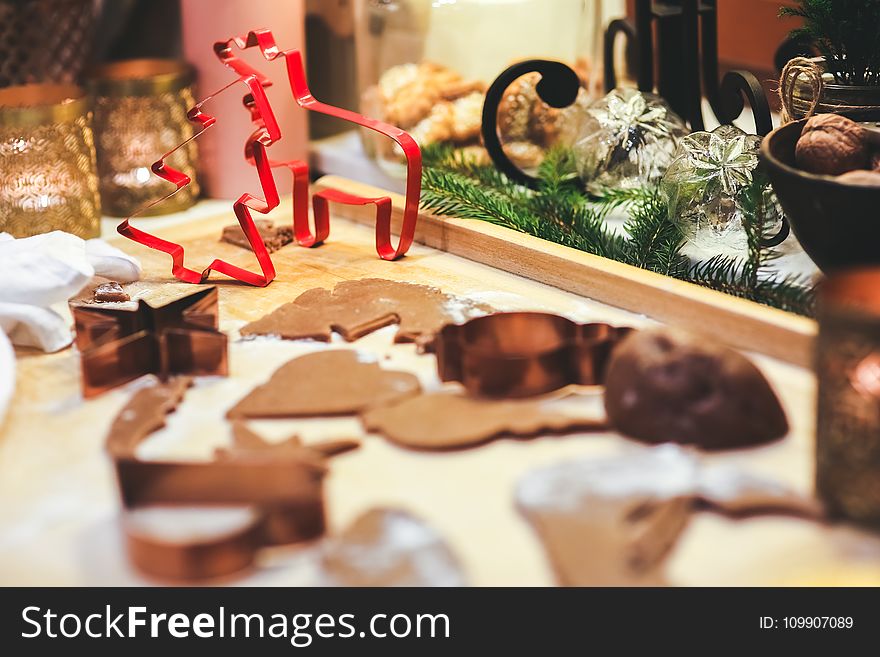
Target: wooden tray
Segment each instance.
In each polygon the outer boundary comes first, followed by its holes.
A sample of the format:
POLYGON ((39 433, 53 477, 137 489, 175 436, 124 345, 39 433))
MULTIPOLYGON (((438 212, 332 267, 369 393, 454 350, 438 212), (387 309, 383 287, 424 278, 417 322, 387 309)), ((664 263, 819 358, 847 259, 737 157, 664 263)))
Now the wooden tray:
MULTIPOLYGON (((634 288, 621 274, 626 268, 539 242, 545 253, 524 245, 534 240, 477 222, 425 220, 420 229, 421 240, 433 239, 437 246, 475 256, 471 260, 417 244, 405 259, 390 264, 375 257, 372 227, 342 220, 337 212, 332 218, 330 240, 315 250, 288 246, 272 255, 279 276, 268 288, 256 289, 218 277, 210 281, 220 287, 221 329, 230 334, 230 376, 226 379, 206 379, 190 390, 166 428, 144 443, 143 457, 204 459, 230 440, 230 426, 223 412, 286 360, 322 345, 274 340, 237 341, 238 328, 312 287, 330 287, 339 281, 373 276, 437 286, 450 293, 490 303, 499 310, 542 309, 584 320, 641 326, 653 320, 564 291, 569 282, 553 266, 567 267, 570 259, 597 264, 578 273, 581 289, 598 289, 594 276, 626 297, 634 288), (529 271, 533 259, 556 287, 478 263, 473 259, 497 262, 506 270, 529 271)), ((131 394, 131 386, 85 402, 79 394, 77 353, 70 350, 51 355, 19 351, 17 390, 7 419, 0 427, 0 585, 130 585, 150 583, 130 569, 119 538, 117 490, 102 443, 111 420, 131 394)), ((402 449, 377 436, 364 435, 358 422, 350 418, 321 419, 253 422, 251 427, 273 440, 297 433, 308 441, 344 437, 362 437, 362 448, 334 460, 326 487, 330 531, 339 531, 363 511, 380 505, 407 509, 425 520, 449 541, 473 585, 550 585, 555 582, 538 539, 513 506, 514 484, 531 469, 573 458, 591 458, 636 447, 613 433, 567 435, 523 440, 500 440, 474 450, 429 455, 402 449)), ((846 526, 825 526, 801 520, 771 516, 741 521, 703 512, 693 519, 667 563, 670 583, 687 585, 846 584, 879 583, 880 538, 846 526)), ((788 437, 769 446, 707 457, 772 477, 806 493, 812 489, 815 381, 810 371, 760 355, 755 359, 779 393, 792 426, 788 437)), ((223 226, 234 221, 230 202, 208 217, 204 205, 186 214, 187 220, 143 219, 140 224, 184 245, 190 265, 197 267, 218 256, 245 267, 256 264, 251 252, 217 241, 223 226)), ((385 366, 412 370, 428 385, 437 385, 433 357, 416 354, 412 345, 391 345, 392 326, 349 345, 380 358, 385 366)), ((172 297, 193 288, 171 279, 169 257, 116 237, 111 242, 142 260, 145 278, 130 289, 152 300, 172 297)), ((235 582, 246 584, 295 585, 308 583, 307 546, 267 552, 260 570, 235 582)), ((733 340, 735 323, 754 307, 721 297, 718 308, 729 302, 741 309, 724 320, 733 340)), ((713 306, 706 302, 689 307, 707 322, 713 320, 713 306)), ((757 315, 789 316, 758 308, 751 325, 756 335, 763 329, 757 315)), ((665 314, 672 318, 679 298, 666 291, 665 314)), ((289 201, 271 215, 278 222, 290 221, 289 201)), ((639 293, 653 309, 657 305, 648 286, 639 293)), ((698 300, 717 296, 696 288, 698 300)))
MULTIPOLYGON (((760 352, 800 366, 810 366, 816 326, 812 320, 669 277, 563 246, 506 228, 480 221, 440 217, 424 213, 420 216, 416 234, 417 242, 627 310, 645 315, 664 323, 704 333, 738 348, 760 352)), ((334 188, 369 197, 390 196, 394 203, 393 226, 398 228, 402 216, 403 196, 336 176, 325 176, 316 182, 317 189, 334 188)), ((376 220, 373 206, 337 206, 334 214, 364 223, 372 223, 376 220)))

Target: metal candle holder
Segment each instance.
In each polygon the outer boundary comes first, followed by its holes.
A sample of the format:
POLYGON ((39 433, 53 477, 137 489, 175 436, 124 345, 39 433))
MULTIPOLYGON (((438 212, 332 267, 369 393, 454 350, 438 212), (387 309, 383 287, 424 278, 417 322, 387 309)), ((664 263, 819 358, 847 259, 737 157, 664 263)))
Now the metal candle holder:
MULTIPOLYGON (((676 112, 687 120, 693 131, 703 130, 702 98, 704 92, 720 124, 731 123, 743 112, 746 98, 751 106, 758 135, 764 136, 772 130, 772 121, 766 96, 757 78, 747 71, 730 71, 719 84, 716 1, 712 0, 670 0, 666 1, 636 0, 635 23, 627 19, 611 21, 605 36, 605 88, 609 91, 618 85, 613 63, 614 40, 618 34, 624 34, 630 41, 638 61, 638 89, 653 93, 655 86, 654 74, 655 56, 653 28, 657 26, 657 90, 676 112)), ((575 71, 563 63, 545 60, 528 60, 513 65, 500 74, 488 89, 482 115, 482 138, 487 151, 496 167, 516 183, 536 188, 537 180, 514 164, 503 150, 497 128, 498 108, 508 87, 517 79, 535 71, 542 76, 535 89, 540 99, 551 107, 562 108, 574 104, 581 82, 575 71)))
POLYGON ((770 108, 761 84, 752 73, 742 70, 729 71, 719 83, 717 0, 635 0, 635 20, 619 19, 611 22, 606 32, 604 47, 605 87, 609 91, 617 85, 613 56, 615 38, 620 34, 625 35, 634 51, 637 64, 637 82, 639 90, 652 91, 655 87, 655 58, 657 66, 656 89, 676 112, 687 120, 694 131, 704 130, 701 98, 705 95, 719 123, 730 123, 740 115, 744 108, 743 94, 748 100, 754 116, 757 134, 763 136, 772 130, 770 108), (656 26, 656 50, 654 35, 656 26))
POLYGON ((0 232, 8 232, 16 237, 25 237, 54 230, 62 230, 86 238, 97 237, 100 231, 100 204, 92 128, 92 115, 87 97, 81 89, 72 85, 34 84, 10 87, 0 90, 0 232))
POLYGON ((162 180, 151 175, 149 164, 185 141, 185 146, 175 150, 168 158, 168 164, 191 178, 192 182, 164 203, 150 208, 150 215, 177 212, 191 207, 197 199, 199 187, 195 181, 197 161, 197 144, 191 140, 193 129, 186 112, 195 104, 191 88, 195 73, 188 64, 175 60, 141 59, 109 63, 94 70, 89 85, 94 97, 94 126, 100 189, 104 212, 114 216, 127 216, 163 193, 167 187, 162 180))
POLYGON ((819 325, 816 360, 818 388, 816 443, 816 477, 818 493, 833 514, 880 527, 880 293, 880 268, 854 269, 831 276, 822 283, 819 292, 817 317, 819 325))

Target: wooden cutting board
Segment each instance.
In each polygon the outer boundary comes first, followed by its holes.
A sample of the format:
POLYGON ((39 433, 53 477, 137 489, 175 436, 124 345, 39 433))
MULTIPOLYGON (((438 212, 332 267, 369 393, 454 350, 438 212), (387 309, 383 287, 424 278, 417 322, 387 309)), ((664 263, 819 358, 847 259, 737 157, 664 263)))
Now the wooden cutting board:
MULTIPOLYGON (((9 416, 0 430, 0 584, 134 584, 146 582, 129 568, 119 542, 115 483, 102 447, 108 425, 130 394, 132 385, 86 402, 79 396, 77 353, 71 350, 51 355, 19 351, 17 388, 9 416)), ((572 458, 597 456, 634 448, 634 444, 612 434, 546 437, 525 441, 503 440, 469 451, 435 454, 408 451, 363 433, 355 419, 332 419, 254 422, 251 427, 276 440, 297 431, 307 441, 333 437, 363 437, 363 448, 333 460, 326 495, 331 531, 340 529, 365 510, 377 506, 403 507, 423 518, 447 539, 474 585, 550 585, 554 580, 538 539, 513 507, 514 483, 530 469, 572 458)), ((314 250, 288 246, 272 256, 279 276, 267 289, 256 289, 220 279, 221 328, 230 335, 230 378, 204 380, 192 389, 165 429, 148 440, 142 452, 145 457, 205 458, 231 438, 224 411, 287 359, 327 345, 271 340, 238 341, 237 329, 313 286, 329 287, 342 280, 372 277, 435 285, 446 291, 492 304, 499 310, 536 309, 561 313, 581 321, 604 321, 641 326, 654 320, 433 248, 416 245, 404 260, 390 264, 376 258, 372 229, 334 217, 328 243, 314 250)), ((852 528, 823 526, 801 520, 771 517, 736 522, 703 512, 690 524, 668 563, 672 583, 697 585, 798 584, 880 584, 880 538, 852 528)), ((710 457, 774 477, 804 492, 812 490, 815 380, 808 370, 763 355, 755 359, 781 395, 792 426, 790 436, 771 446, 710 457)), ((217 241, 222 227, 233 221, 231 210, 156 231, 185 245, 190 266, 197 267, 218 256, 242 265, 254 264, 251 253, 217 241)), ((394 329, 387 327, 348 346, 388 359, 385 366, 412 369, 429 389, 437 385, 433 356, 417 355, 412 345, 391 345, 394 329)), ((117 238, 112 242, 143 260, 144 280, 130 287, 133 294, 166 300, 192 288, 172 280, 167 256, 117 238)), ((294 547, 266 552, 264 568, 238 581, 243 584, 295 585, 309 581, 308 548, 294 547)), ((290 220, 289 204, 272 213, 277 222, 290 220)))
MULTIPOLYGON (((813 344, 817 328, 812 320, 693 284, 547 241, 500 226, 481 221, 441 217, 422 212, 416 231, 416 241, 442 250, 617 307, 647 315, 660 321, 704 334, 738 348, 754 351, 802 366, 811 365, 813 344)), ((334 188, 365 197, 391 196, 394 203, 392 226, 399 227, 402 218, 403 196, 337 176, 326 176, 315 182, 318 189, 334 188)), ((375 209, 371 206, 338 206, 335 211, 340 215, 370 226, 375 222, 375 209)))

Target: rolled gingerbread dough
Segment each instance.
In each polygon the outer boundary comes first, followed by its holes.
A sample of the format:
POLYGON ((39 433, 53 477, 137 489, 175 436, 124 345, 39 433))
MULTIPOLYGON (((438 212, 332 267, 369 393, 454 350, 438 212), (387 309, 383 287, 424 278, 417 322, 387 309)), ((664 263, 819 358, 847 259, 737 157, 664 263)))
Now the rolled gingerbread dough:
POLYGON ((606 424, 603 418, 581 417, 561 413, 545 408, 546 400, 493 400, 469 397, 457 392, 438 392, 412 397, 395 404, 373 408, 361 415, 361 421, 367 430, 380 433, 390 440, 407 447, 429 450, 460 449, 475 446, 501 436, 529 437, 544 432, 605 429, 606 424))
POLYGON ((227 418, 275 418, 354 414, 373 406, 391 403, 419 393, 422 389, 416 376, 407 372, 384 370, 375 362, 367 362, 354 350, 342 349, 315 352, 291 360, 274 372, 269 381, 256 387, 227 412, 227 418))
POLYGON ((330 341, 332 332, 337 332, 347 341, 352 341, 380 328, 396 323, 400 325, 394 342, 412 342, 423 336, 432 335, 446 323, 458 321, 487 312, 489 308, 444 293, 436 288, 381 279, 369 278, 341 282, 332 289, 314 288, 303 293, 293 301, 279 307, 267 315, 243 327, 240 335, 275 335, 287 339, 310 339, 330 341))

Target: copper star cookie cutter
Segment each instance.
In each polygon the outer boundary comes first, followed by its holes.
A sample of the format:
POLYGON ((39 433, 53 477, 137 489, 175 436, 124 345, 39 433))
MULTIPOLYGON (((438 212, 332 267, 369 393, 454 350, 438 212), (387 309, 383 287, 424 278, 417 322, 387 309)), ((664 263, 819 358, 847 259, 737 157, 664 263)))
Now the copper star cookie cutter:
POLYGON ((70 304, 76 331, 75 342, 81 353, 81 376, 83 394, 87 399, 146 374, 156 374, 163 380, 175 374, 226 376, 227 372, 227 336, 218 330, 219 322, 218 294, 216 286, 193 293, 156 308, 142 298, 134 310, 76 302, 70 304))
POLYGON ((543 394, 570 385, 601 385, 604 381, 605 369, 613 348, 633 329, 601 323, 581 324, 557 315, 537 312, 508 312, 493 314, 473 319, 461 324, 449 324, 443 327, 435 338, 433 347, 437 358, 438 373, 442 381, 460 381, 470 394, 490 397, 525 397, 543 394))

